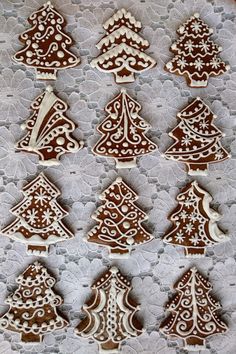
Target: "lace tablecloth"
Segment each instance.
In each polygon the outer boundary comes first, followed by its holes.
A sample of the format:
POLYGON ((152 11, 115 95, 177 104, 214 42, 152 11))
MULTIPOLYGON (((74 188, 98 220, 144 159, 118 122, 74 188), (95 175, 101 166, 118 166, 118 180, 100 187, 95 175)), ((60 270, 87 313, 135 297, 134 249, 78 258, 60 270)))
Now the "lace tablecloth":
MULTIPOLYGON (((55 5, 68 21, 67 29, 76 41, 75 50, 79 52, 83 63, 77 67, 60 72, 54 85, 56 93, 70 105, 69 116, 78 123, 77 136, 85 140, 85 147, 76 154, 67 154, 59 167, 44 168, 45 173, 62 191, 62 204, 70 208, 70 215, 66 220, 72 224, 76 235, 75 239, 51 247, 51 252, 45 263, 58 280, 55 288, 64 298, 64 304, 61 308, 70 321, 68 329, 46 335, 42 344, 23 346, 19 334, 7 331, 0 333, 0 354, 26 353, 97 354, 97 343, 77 337, 72 332, 82 316, 81 307, 88 298, 91 283, 111 262, 107 256, 107 251, 94 245, 85 243, 82 239, 92 224, 90 216, 99 204, 98 194, 111 183, 119 173, 140 195, 139 204, 150 216, 148 226, 155 236, 155 240, 148 244, 137 248, 129 259, 116 262, 124 273, 133 278, 133 294, 142 305, 139 313, 147 332, 136 339, 127 340, 122 346, 122 354, 166 354, 183 353, 177 342, 168 340, 158 333, 157 328, 164 315, 164 304, 173 290, 171 285, 194 263, 213 283, 215 296, 222 302, 222 313, 229 326, 229 332, 211 338, 207 342, 207 349, 200 354, 234 354, 236 346, 236 205, 236 162, 235 158, 236 144, 235 135, 236 109, 236 1, 230 0, 53 0, 55 5), (163 244, 161 237, 170 224, 166 217, 176 205, 175 198, 178 192, 190 179, 187 175, 182 164, 163 159, 160 154, 171 142, 167 133, 176 125, 176 113, 195 96, 200 96, 218 116, 215 123, 226 135, 222 143, 232 154, 232 159, 211 166, 209 176, 196 179, 213 195, 213 206, 223 215, 220 225, 232 237, 229 242, 208 249, 207 257, 199 260, 185 259, 181 249, 163 244), (139 159, 137 169, 116 171, 114 161, 95 157, 90 151, 98 136, 94 129, 104 116, 103 107, 119 91, 111 75, 100 73, 89 66, 90 59, 98 54, 95 45, 103 34, 102 23, 122 6, 129 10, 144 24, 142 34, 151 44, 148 53, 158 60, 157 67, 139 76, 133 84, 126 85, 129 93, 143 105, 142 116, 153 126, 150 135, 159 147, 159 151, 139 159), (170 57, 169 47, 176 35, 175 31, 193 12, 199 12, 203 20, 215 29, 213 39, 223 47, 222 58, 231 65, 231 71, 216 78, 211 78, 207 89, 190 89, 183 78, 165 72, 163 67, 170 57)), ((36 81, 34 71, 11 61, 11 56, 20 46, 18 35, 28 26, 27 17, 43 4, 45 0, 0 0, 0 61, 1 65, 0 92, 0 226, 6 225, 12 218, 9 209, 22 199, 21 187, 27 180, 31 180, 42 168, 37 163, 37 157, 22 153, 15 153, 14 144, 22 135, 20 125, 29 115, 30 102, 45 88, 46 83, 36 81)), ((24 245, 2 236, 0 252, 0 314, 8 309, 4 302, 6 296, 16 288, 15 279, 35 257, 26 256, 24 245)))

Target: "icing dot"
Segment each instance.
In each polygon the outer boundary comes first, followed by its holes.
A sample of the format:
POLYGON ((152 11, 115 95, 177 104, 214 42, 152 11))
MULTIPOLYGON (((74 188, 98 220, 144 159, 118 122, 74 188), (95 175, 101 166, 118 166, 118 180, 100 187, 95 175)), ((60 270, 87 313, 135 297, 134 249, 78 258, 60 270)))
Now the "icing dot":
POLYGON ((63 145, 65 143, 65 139, 63 137, 59 137, 56 139, 56 143, 59 145, 63 145))
POLYGON ((64 57, 64 53, 62 51, 58 51, 57 54, 57 55, 59 58, 63 58, 64 57))
POLYGON ((26 54, 27 57, 32 57, 33 56, 33 52, 31 51, 27 51, 26 54))
POLYGON ((55 38, 57 41, 61 41, 62 39, 62 35, 61 34, 57 34, 55 37, 55 38))
POLYGON ((132 238, 128 238, 127 241, 127 243, 131 245, 132 244, 134 243, 134 239, 132 238))
POLYGON ((38 27, 39 30, 42 31, 44 30, 44 27, 41 23, 38 27))
POLYGON ((121 208, 122 213, 123 212, 127 212, 128 211, 128 207, 125 205, 124 204, 121 208))
POLYGON ((36 43, 33 43, 32 46, 35 50, 36 49, 40 46, 36 43))
POLYGON ((52 19, 51 22, 51 24, 55 24, 56 23, 55 19, 52 19))
POLYGON ((124 228, 127 229, 130 227, 130 223, 128 222, 124 222, 123 225, 124 228))

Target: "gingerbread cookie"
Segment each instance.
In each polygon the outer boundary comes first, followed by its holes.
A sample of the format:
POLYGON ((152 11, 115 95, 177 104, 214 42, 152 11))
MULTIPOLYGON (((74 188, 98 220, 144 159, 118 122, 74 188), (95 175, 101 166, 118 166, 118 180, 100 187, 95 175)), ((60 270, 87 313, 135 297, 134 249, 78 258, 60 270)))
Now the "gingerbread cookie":
POLYGON ((39 155, 39 164, 46 166, 59 165, 60 163, 60 157, 64 154, 68 152, 74 153, 83 147, 83 142, 78 142, 70 135, 75 129, 75 125, 71 120, 66 117, 65 113, 68 108, 67 104, 55 95, 51 86, 48 86, 45 91, 34 100, 31 106, 33 113, 27 121, 21 126, 23 130, 27 130, 27 134, 16 144, 16 150, 29 152, 39 155))
POLYGON ((61 193, 42 173, 29 183, 23 188, 24 198, 21 202, 11 209, 12 214, 16 216, 15 220, 1 231, 3 235, 7 236, 12 239, 27 244, 27 253, 42 256, 47 256, 48 254, 49 245, 75 237, 60 220, 69 214, 57 203, 56 199, 61 193))
POLYGON ((76 66, 80 63, 80 59, 75 56, 69 49, 73 43, 73 42, 70 36, 64 32, 64 27, 66 26, 66 22, 64 19, 51 3, 49 0, 37 11, 33 12, 31 16, 27 19, 31 26, 31 27, 22 34, 18 39, 26 45, 13 56, 13 60, 17 62, 23 63, 27 66, 36 68, 36 79, 56 80, 58 70, 76 66))
POLYGON ((10 306, 10 308, 7 313, 0 318, 0 328, 20 333, 22 342, 28 343, 41 342, 45 334, 50 333, 67 326, 68 322, 59 315, 57 311, 57 307, 62 304, 63 300, 59 295, 56 295, 52 289, 55 283, 55 279, 49 274, 46 268, 36 261, 25 270, 16 280, 18 284, 18 289, 4 301, 10 306))
POLYGON ((121 89, 121 91, 113 100, 109 102, 105 108, 105 110, 108 114, 104 121, 96 129, 103 135, 93 148, 94 154, 106 157, 112 157, 116 159, 116 168, 131 168, 136 166, 136 157, 144 155, 152 152, 158 147, 153 142, 146 137, 146 132, 150 129, 150 125, 145 120, 138 115, 141 108, 140 104, 131 98, 127 93, 125 89, 121 89))
POLYGON ((218 317, 217 312, 221 307, 219 303, 209 294, 212 290, 212 286, 210 282, 201 275, 195 267, 193 267, 185 273, 182 277, 174 286, 178 293, 172 300, 167 303, 166 307, 168 312, 170 312, 169 316, 162 322, 159 329, 162 333, 173 339, 177 337, 183 339, 184 343, 184 349, 191 351, 200 351, 206 349, 205 342, 206 338, 215 334, 225 333, 229 327, 218 317))
POLYGON ((116 83, 129 83, 135 81, 135 73, 143 72, 156 65, 156 61, 144 52, 149 46, 149 42, 141 37, 138 33, 141 29, 141 23, 134 18, 131 13, 122 8, 122 9, 118 11, 109 19, 104 23, 103 27, 107 33, 96 46, 103 53, 91 61, 91 66, 103 72, 110 72, 114 74, 116 83))
POLYGON ((211 246, 230 240, 218 227, 216 221, 220 220, 220 216, 217 212, 210 208, 210 203, 212 199, 211 195, 198 185, 197 181, 193 181, 186 186, 177 197, 178 206, 171 215, 169 219, 173 222, 173 226, 171 228, 165 235, 163 239, 165 243, 184 247, 186 257, 201 257, 205 255, 206 249, 207 246, 211 246))
POLYGON ((179 40, 171 46, 171 50, 175 55, 173 59, 165 65, 165 69, 170 72, 185 77, 187 82, 190 87, 206 87, 210 76, 217 76, 229 70, 230 66, 225 64, 219 57, 218 55, 223 49, 208 38, 213 34, 213 29, 209 28, 208 25, 201 20, 198 13, 196 13, 187 20, 177 31, 180 36, 179 40))
POLYGON ((144 221, 148 219, 147 213, 145 213, 135 205, 135 202, 138 198, 137 194, 123 182, 122 178, 118 177, 115 182, 108 187, 99 198, 104 201, 104 205, 100 206, 94 214, 91 217, 99 223, 91 229, 87 236, 87 241, 108 247, 110 258, 128 258, 133 247, 151 241, 154 237, 146 231, 141 224, 144 221))
POLYGON ((212 163, 217 163, 230 158, 230 154, 222 147, 220 139, 225 136, 213 123, 213 119, 217 117, 204 102, 198 97, 179 113, 177 115, 180 121, 178 125, 168 135, 175 140, 174 144, 169 147, 165 153, 165 158, 184 162, 187 166, 189 176, 190 175, 207 175, 208 171, 208 165, 212 163))
POLYGON ((99 353, 119 353, 121 342, 132 337, 139 336, 143 332, 142 327, 135 315, 139 308, 135 301, 131 298, 129 294, 132 289, 130 283, 121 273, 116 267, 112 267, 109 271, 103 274, 92 286, 93 296, 83 308, 86 314, 86 318, 82 320, 75 330, 75 333, 85 338, 93 338, 99 345, 99 353))

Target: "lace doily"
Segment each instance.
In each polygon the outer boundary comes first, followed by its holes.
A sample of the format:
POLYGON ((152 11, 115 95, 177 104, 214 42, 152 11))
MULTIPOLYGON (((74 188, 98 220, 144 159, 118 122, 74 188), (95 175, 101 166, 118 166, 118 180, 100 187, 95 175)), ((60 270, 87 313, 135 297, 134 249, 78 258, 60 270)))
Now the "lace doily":
MULTIPOLYGON (((74 50, 80 52, 81 64, 77 67, 59 72, 57 81, 53 84, 55 91, 70 107, 67 115, 79 125, 75 136, 85 141, 85 147, 77 153, 63 156, 61 166, 45 168, 39 166, 37 157, 26 153, 15 153, 14 144, 24 135, 19 126, 29 115, 30 102, 45 89, 47 82, 36 81, 34 71, 11 61, 11 57, 21 46, 17 36, 28 26, 27 17, 43 4, 46 0, 1 0, 0 5, 0 105, 0 228, 13 220, 9 210, 22 199, 20 188, 42 170, 62 191, 60 203, 69 209, 70 214, 67 220, 75 232, 75 238, 51 247, 50 254, 45 263, 57 280, 55 290, 65 298, 61 309, 70 322, 69 328, 46 335, 42 344, 24 346, 20 341, 20 334, 8 331, 0 333, 0 353, 8 354, 27 353, 98 354, 97 344, 74 335, 74 329, 82 315, 81 306, 89 298, 91 282, 112 263, 108 258, 107 249, 83 242, 83 238, 94 223, 90 217, 100 203, 98 196, 119 174, 139 195, 139 204, 149 217, 146 227, 155 235, 155 240, 134 250, 130 259, 115 262, 122 272, 133 279, 133 295, 142 306, 139 314, 147 332, 136 339, 127 340, 122 346, 122 354, 166 354, 183 353, 178 342, 168 340, 156 330, 165 314, 164 304, 173 290, 171 285, 194 263, 211 281, 214 287, 214 295, 221 301, 223 318, 229 324, 229 332, 209 339, 206 350, 200 354, 231 354, 235 352, 236 342, 236 234, 236 142, 235 138, 236 114, 236 2, 232 0, 92 0, 52 0, 56 7, 65 17, 68 23, 67 30, 76 42, 74 50), (168 133, 176 124, 176 115, 190 100, 199 95, 218 117, 214 122, 226 135, 222 143, 232 154, 232 159, 210 166, 209 176, 197 178, 198 182, 213 195, 213 207, 223 215, 219 224, 231 237, 231 241, 208 249, 205 259, 193 260, 185 258, 181 249, 163 244, 161 237, 170 225, 167 216, 176 205, 175 198, 181 188, 191 179, 187 175, 182 164, 162 159, 161 154, 171 143, 168 133), (131 11, 143 24, 142 36, 150 42, 149 54, 157 60, 157 66, 137 77, 135 83, 126 85, 127 90, 142 106, 142 117, 151 124, 150 136, 160 150, 139 159, 137 169, 116 171, 114 160, 96 157, 90 152, 99 135, 94 128, 105 116, 103 109, 107 102, 119 92, 119 87, 114 82, 112 75, 101 73, 90 67, 89 62, 99 53, 95 46, 103 34, 102 24, 121 6, 131 11), (193 12, 199 12, 204 21, 214 28, 214 41, 223 47, 221 58, 232 66, 230 72, 210 80, 208 87, 204 89, 190 89, 183 78, 167 73, 162 66, 173 56, 168 49, 177 36, 175 31, 193 12)), ((3 301, 16 287, 15 279, 36 257, 27 256, 24 245, 1 236, 0 261, 0 315, 9 308, 3 301)))

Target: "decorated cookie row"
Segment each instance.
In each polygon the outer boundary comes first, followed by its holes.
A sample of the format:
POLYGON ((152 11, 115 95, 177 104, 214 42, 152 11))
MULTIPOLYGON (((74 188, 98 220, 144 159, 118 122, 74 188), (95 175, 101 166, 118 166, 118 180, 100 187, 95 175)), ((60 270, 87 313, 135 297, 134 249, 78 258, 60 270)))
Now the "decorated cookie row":
MULTIPOLYGON (((117 267, 113 266, 101 276, 91 285, 92 295, 87 304, 82 307, 86 316, 75 329, 75 334, 82 337, 95 340, 98 344, 100 353, 118 353, 122 342, 127 339, 141 335, 145 330, 135 315, 140 307, 129 294, 132 289, 130 281, 121 273, 117 267)), ((56 280, 48 272, 46 267, 36 261, 27 268, 16 280, 18 287, 13 294, 9 295, 5 302, 11 307, 0 319, 0 328, 20 333, 22 342, 27 343, 34 343, 41 342, 45 334, 50 333, 68 326, 68 322, 58 312, 57 307, 63 303, 62 297, 56 294, 53 289, 56 280)), ((220 303, 211 296, 212 284, 194 267, 188 269, 174 286, 177 292, 174 296, 166 305, 168 315, 158 328, 163 334, 184 340, 184 348, 188 350, 201 350, 205 348, 206 338, 212 335, 226 332, 228 328, 225 322, 219 318, 217 312, 221 307, 220 303)))
MULTIPOLYGON (((13 56, 14 61, 19 62, 36 69, 36 78, 41 79, 56 80, 56 75, 58 70, 76 66, 80 63, 80 59, 75 56, 70 50, 70 46, 73 44, 72 38, 63 31, 66 24, 64 19, 58 12, 49 0, 38 10, 33 13, 28 19, 31 27, 20 36, 20 40, 24 43, 24 47, 13 56)), ((142 27, 141 23, 134 18, 131 13, 122 8, 116 12, 113 16, 104 23, 103 27, 105 31, 105 36, 98 42, 97 47, 101 52, 99 56, 91 61, 91 66, 103 72, 113 73, 117 83, 129 83, 135 81, 135 74, 146 71, 156 65, 156 61, 144 52, 149 46, 149 42, 141 37, 139 33, 142 27)), ((175 55, 173 59, 165 65, 165 70, 185 77, 190 87, 206 87, 210 76, 217 76, 225 72, 231 68, 217 56, 223 49, 209 39, 213 32, 209 26, 200 19, 199 14, 196 13, 187 20, 184 24, 180 26, 177 32, 180 37, 178 41, 171 46, 171 50, 175 55)))
MULTIPOLYGON (((60 192, 42 172, 23 188, 24 199, 11 209, 16 219, 2 230, 2 234, 27 245, 27 253, 43 256, 47 256, 49 245, 75 237, 61 220, 69 213, 57 202, 60 192)), ((142 224, 149 217, 135 204, 139 196, 119 177, 99 196, 103 203, 91 217, 98 223, 89 231, 85 240, 108 248, 110 258, 127 258, 134 247, 152 241, 153 237, 142 224)), ((230 239, 216 225, 221 216, 210 207, 211 196, 194 180, 184 188, 177 197, 178 205, 171 215, 172 226, 162 239, 166 243, 184 247, 186 257, 201 257, 205 255, 206 247, 224 242, 230 239)))
MULTIPOLYGON (((92 149, 94 154, 108 158, 115 158, 117 168, 131 168, 136 166, 136 158, 152 152, 158 147, 146 135, 150 126, 139 114, 141 107, 139 103, 129 96, 125 89, 121 89, 120 93, 106 105, 105 110, 108 116, 96 127, 101 137, 92 149)), ((216 117, 210 109, 198 96, 177 115, 179 123, 169 134, 175 141, 162 156, 166 158, 186 163, 189 175, 206 175, 208 171, 208 165, 228 159, 231 155, 222 147, 221 138, 225 135, 215 126, 213 121, 216 117)), ((74 153, 83 147, 83 142, 78 142, 72 135, 76 125, 66 116, 67 104, 54 94, 52 86, 48 86, 45 91, 36 98, 31 105, 33 113, 22 127, 26 131, 26 135, 16 144, 16 150, 24 151, 39 155, 39 164, 48 166, 60 164, 59 158, 65 153, 69 152, 74 153)))

